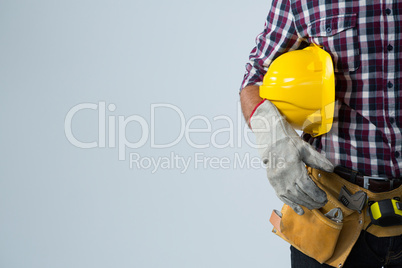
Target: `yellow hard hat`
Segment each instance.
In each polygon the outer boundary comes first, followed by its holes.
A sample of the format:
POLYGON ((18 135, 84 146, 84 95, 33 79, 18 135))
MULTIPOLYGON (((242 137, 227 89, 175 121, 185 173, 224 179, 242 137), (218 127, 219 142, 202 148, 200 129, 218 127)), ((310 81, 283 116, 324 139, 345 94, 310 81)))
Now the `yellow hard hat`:
POLYGON ((271 101, 286 118, 289 123, 296 129, 301 130, 314 136, 318 136, 326 133, 330 131, 333 121, 335 94, 335 83, 332 59, 328 53, 316 45, 313 44, 306 48, 285 53, 273 61, 263 79, 263 83, 260 87, 260 96, 271 101))

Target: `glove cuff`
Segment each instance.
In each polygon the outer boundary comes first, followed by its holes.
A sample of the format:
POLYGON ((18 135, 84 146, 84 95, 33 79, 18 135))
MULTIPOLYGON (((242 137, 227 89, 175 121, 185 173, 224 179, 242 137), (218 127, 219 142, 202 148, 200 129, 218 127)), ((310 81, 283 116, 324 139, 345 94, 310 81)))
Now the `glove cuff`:
POLYGON ((267 99, 263 99, 262 101, 257 104, 250 115, 248 122, 249 127, 252 129, 251 123, 251 119, 258 107, 263 104, 266 100, 267 99))

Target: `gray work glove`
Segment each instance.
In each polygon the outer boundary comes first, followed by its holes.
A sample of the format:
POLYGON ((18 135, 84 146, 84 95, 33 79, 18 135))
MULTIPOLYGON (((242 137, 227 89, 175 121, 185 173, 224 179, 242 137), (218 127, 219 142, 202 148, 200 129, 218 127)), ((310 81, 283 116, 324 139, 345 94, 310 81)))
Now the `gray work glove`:
POLYGON ((322 207, 326 204, 327 200, 326 193, 317 186, 308 175, 305 165, 332 173, 334 167, 329 160, 315 150, 311 145, 304 141, 299 136, 277 109, 270 101, 266 100, 258 106, 250 120, 251 127, 256 136, 257 145, 259 146, 259 152, 263 161, 267 168, 267 176, 269 181, 280 200, 291 207, 297 214, 302 215, 304 212, 300 205, 301 205, 311 210, 322 207))

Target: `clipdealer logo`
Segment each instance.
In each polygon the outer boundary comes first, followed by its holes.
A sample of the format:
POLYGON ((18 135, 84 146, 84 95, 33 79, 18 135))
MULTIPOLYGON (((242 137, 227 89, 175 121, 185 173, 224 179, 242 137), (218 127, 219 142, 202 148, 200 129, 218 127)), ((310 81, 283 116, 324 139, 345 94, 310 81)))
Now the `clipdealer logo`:
MULTIPOLYGON (((251 131, 242 119, 240 104, 237 105, 237 112, 235 120, 226 115, 218 115, 210 119, 203 115, 195 115, 186 119, 184 112, 177 106, 167 103, 160 103, 150 104, 149 118, 136 114, 127 116, 114 114, 117 108, 115 104, 102 101, 96 103, 81 103, 74 106, 66 113, 64 124, 65 135, 70 144, 80 149, 107 148, 117 148, 119 161, 127 161, 127 155, 130 169, 146 169, 154 173, 160 170, 168 170, 175 169, 184 174, 191 167, 195 169, 201 168, 206 169, 254 168, 253 169, 266 167, 259 158, 248 153, 235 153, 231 156, 218 157, 205 154, 202 150, 210 148, 220 149, 240 147, 244 144, 254 149, 259 147, 250 140, 251 131), (163 143, 157 142, 156 127, 157 113, 166 113, 167 110, 179 120, 180 124, 178 133, 173 139, 163 143), (94 113, 98 126, 91 141, 82 141, 73 133, 79 133, 80 129, 74 126, 74 121, 85 111, 94 113), (173 150, 167 155, 160 155, 152 154, 151 156, 141 155, 137 150, 146 146, 153 152, 158 152, 151 149, 165 149, 170 148, 173 150), (174 147, 184 140, 192 149, 194 155, 186 156, 174 152, 174 147), (136 133, 139 138, 133 141, 127 137, 127 128, 131 126, 140 127, 140 131, 136 133), (202 143, 191 137, 198 134, 209 135, 208 141, 202 143), (202 123, 205 127, 201 128, 193 126, 202 123), (222 136, 227 137, 222 143, 222 136), (225 127, 217 127, 225 124, 225 127)), ((269 164, 279 166, 283 164, 284 159, 271 154, 269 164)))

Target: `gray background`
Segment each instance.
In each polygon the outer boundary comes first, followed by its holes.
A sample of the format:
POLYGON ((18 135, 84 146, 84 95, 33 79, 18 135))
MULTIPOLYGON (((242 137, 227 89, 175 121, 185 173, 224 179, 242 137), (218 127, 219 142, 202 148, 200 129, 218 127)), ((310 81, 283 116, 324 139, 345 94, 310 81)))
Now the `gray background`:
MULTIPOLYGON (((0 150, 0 267, 147 267, 289 267, 289 246, 273 234, 268 219, 273 208, 280 209, 281 205, 266 179, 264 168, 220 168, 191 166, 184 172, 174 167, 161 170, 130 168, 128 160, 118 161, 118 148, 106 144, 105 148, 81 149, 71 144, 65 135, 65 118, 71 108, 83 103, 115 105, 115 111, 106 111, 107 118, 138 116, 150 123, 151 103, 171 104, 181 110, 187 121, 195 116, 204 116, 210 120, 213 132, 229 125, 223 121, 213 120, 217 115, 231 118, 236 127, 245 125, 243 120, 238 120, 238 90, 244 71, 244 67, 256 36, 263 28, 270 1, 150 1, 96 1, 92 0, 68 1, 4 1, 0 2, 0 150)), ((258 151, 245 143, 245 136, 234 133, 236 141, 233 147, 219 148, 210 144, 208 148, 195 148, 184 138, 169 148, 153 149, 149 140, 139 148, 127 148, 126 154, 133 153, 150 158, 166 157, 172 154, 189 158, 199 153, 207 157, 228 157, 233 163, 234 155, 256 157, 258 151)), ((181 131, 181 121, 176 112, 168 108, 157 110, 154 131, 157 143, 166 143, 175 139, 181 131)), ((73 135, 82 142, 98 141, 98 111, 86 109, 76 114, 72 122, 73 135)), ((132 142, 139 141, 142 131, 140 125, 134 122, 125 129, 125 137, 132 142)), ((211 133, 193 133, 192 142, 209 144, 211 133)), ((217 140, 223 145, 229 137, 229 133, 220 133, 217 140)), ((195 120, 193 127, 205 128, 205 122, 195 120)))

